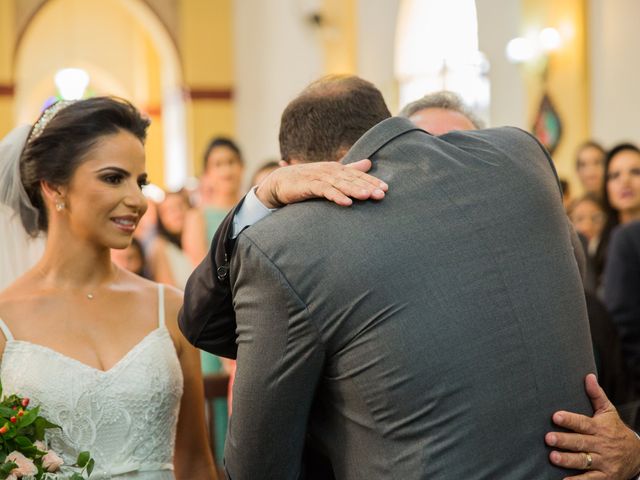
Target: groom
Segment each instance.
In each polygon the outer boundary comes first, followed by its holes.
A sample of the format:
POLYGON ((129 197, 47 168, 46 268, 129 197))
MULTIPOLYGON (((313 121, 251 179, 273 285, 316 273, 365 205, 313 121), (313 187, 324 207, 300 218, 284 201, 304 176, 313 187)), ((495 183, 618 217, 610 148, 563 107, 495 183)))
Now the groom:
MULTIPOLYGON (((555 174, 548 158, 533 137, 514 128, 431 137, 401 118, 390 118, 380 94, 367 82, 353 77, 320 81, 307 89, 284 113, 280 141, 285 159, 304 160, 324 145, 312 140, 319 134, 347 132, 356 115, 378 125, 356 142, 345 161, 368 157, 374 161, 374 174, 394 185, 394 190, 380 205, 359 204, 346 211, 320 201, 288 206, 240 234, 230 271, 238 326, 238 368, 225 462, 230 478, 299 478, 302 446, 307 431, 318 447, 328 455, 338 478, 502 478, 557 478, 563 473, 548 463, 548 451, 541 442, 550 414, 560 407, 591 413, 580 381, 593 367, 581 286, 555 174)), ((351 146, 347 138, 332 154, 351 146)))

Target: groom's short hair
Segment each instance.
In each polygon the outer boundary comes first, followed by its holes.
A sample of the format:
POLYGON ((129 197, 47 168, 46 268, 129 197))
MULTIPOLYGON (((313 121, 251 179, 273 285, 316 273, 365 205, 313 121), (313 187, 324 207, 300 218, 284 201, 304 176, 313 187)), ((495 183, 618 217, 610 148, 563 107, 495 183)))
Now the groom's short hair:
POLYGON ((333 75, 319 79, 311 84, 287 106, 282 115, 279 138, 282 159, 287 162, 294 160, 300 162, 338 161, 355 142, 368 130, 381 121, 391 116, 380 91, 371 83, 356 76, 346 75, 333 75))

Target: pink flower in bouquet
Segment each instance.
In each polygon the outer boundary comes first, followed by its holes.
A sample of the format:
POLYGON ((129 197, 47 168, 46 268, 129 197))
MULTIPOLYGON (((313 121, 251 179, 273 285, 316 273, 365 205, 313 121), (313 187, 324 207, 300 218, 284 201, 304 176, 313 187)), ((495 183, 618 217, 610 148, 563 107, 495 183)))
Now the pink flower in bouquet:
POLYGON ((20 477, 32 475, 36 475, 38 472, 37 468, 33 462, 21 453, 16 451, 14 451, 8 454, 5 461, 10 462, 14 462, 19 466, 12 470, 10 474, 20 477))
POLYGON ((6 478, 5 480, 17 480, 17 477, 15 475, 11 474, 9 474, 6 478))
POLYGON ((54 451, 48 449, 47 454, 42 457, 42 465, 43 469, 49 472, 57 472, 64 463, 63 459, 57 455, 54 451))

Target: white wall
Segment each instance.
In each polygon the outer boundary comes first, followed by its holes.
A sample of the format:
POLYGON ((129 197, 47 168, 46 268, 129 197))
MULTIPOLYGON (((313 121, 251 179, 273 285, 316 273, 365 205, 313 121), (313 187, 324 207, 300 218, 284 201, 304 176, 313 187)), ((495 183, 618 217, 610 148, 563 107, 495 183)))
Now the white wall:
MULTIPOLYGON (((309 83, 323 74, 323 54, 319 32, 305 20, 305 14, 321 3, 316 1, 272 0, 266 2, 259 0, 236 0, 234 4, 235 40, 236 116, 237 137, 245 152, 250 175, 255 167, 270 157, 277 157, 279 152, 277 137, 281 114, 287 103, 309 83)), ((519 2, 511 0, 477 0, 480 48, 488 57, 491 63, 491 120, 493 125, 513 125, 525 127, 525 94, 522 79, 518 67, 507 62, 504 52, 506 44, 511 38, 518 36, 521 17, 519 2)), ((397 112, 397 84, 393 72, 395 33, 399 0, 357 0, 357 74, 377 85, 383 93, 392 112, 397 112)))
POLYGON ((589 7, 591 90, 592 105, 591 128, 593 138, 604 143, 607 148, 620 141, 632 141, 640 143, 640 84, 638 80, 640 73, 640 58, 637 53, 640 46, 640 31, 638 24, 640 17, 640 2, 636 0, 590 0, 589 7))
MULTIPOLYGON (((521 15, 520 1, 511 0, 476 0, 478 19, 479 49, 487 56, 491 66, 490 76, 491 86, 491 105, 490 110, 491 126, 512 125, 526 128, 526 94, 522 77, 519 67, 508 62, 505 55, 505 47, 509 40, 520 35, 521 15)), ((357 57, 358 61, 358 74, 376 84, 382 91, 393 113, 397 112, 401 106, 397 105, 397 84, 393 73, 394 59, 395 31, 400 0, 359 0, 357 13, 358 31, 357 57)))
POLYGON ((373 83, 381 90, 392 113, 396 113, 399 109, 397 102, 397 84, 394 74, 394 57, 396 22, 400 0, 357 0, 357 74, 373 83))
POLYGON ((269 158, 279 157, 278 134, 281 114, 286 106, 306 85, 320 76, 323 70, 323 61, 320 38, 314 27, 305 20, 305 10, 300 6, 303 2, 288 0, 236 0, 234 4, 235 86, 236 129, 238 141, 243 148, 250 176, 256 167, 269 158))
POLYGON ((52 78, 57 70, 67 67, 83 67, 91 76, 91 86, 100 94, 113 94, 128 98, 141 105, 146 105, 146 99, 135 93, 145 94, 137 86, 146 79, 144 68, 146 61, 145 52, 142 47, 149 38, 130 13, 117 1, 87 2, 80 0, 55 0, 47 3, 33 20, 23 38, 16 60, 16 115, 18 123, 35 121, 46 99, 57 92, 52 78), (109 46, 105 46, 104 38, 109 38, 109 46))
POLYGON ((521 15, 522 17, 520 2, 512 0, 476 0, 476 6, 478 18, 479 48, 487 57, 490 63, 490 71, 489 76, 491 84, 490 121, 491 126, 513 125, 522 128, 528 128, 526 121, 526 93, 519 67, 508 62, 505 53, 506 44, 513 38, 520 35, 521 15))

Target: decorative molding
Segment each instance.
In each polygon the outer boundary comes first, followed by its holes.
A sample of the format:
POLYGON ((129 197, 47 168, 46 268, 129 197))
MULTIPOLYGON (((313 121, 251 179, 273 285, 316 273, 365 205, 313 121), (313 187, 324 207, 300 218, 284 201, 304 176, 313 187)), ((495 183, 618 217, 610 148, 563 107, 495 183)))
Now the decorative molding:
POLYGON ((15 85, 13 84, 6 84, 0 83, 0 96, 4 96, 13 97, 15 93, 15 85))
POLYGON ((193 88, 185 87, 183 91, 185 99, 189 99, 194 101, 203 100, 212 100, 229 101, 233 99, 233 90, 230 88, 193 88))

